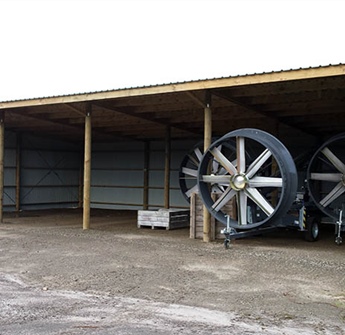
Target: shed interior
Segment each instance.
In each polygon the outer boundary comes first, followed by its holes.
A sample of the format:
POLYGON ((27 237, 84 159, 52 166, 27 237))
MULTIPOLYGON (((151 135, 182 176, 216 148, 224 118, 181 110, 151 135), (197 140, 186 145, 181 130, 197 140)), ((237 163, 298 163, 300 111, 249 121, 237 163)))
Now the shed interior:
POLYGON ((0 108, 5 129, 5 163, 4 208, 12 210, 39 208, 82 206, 82 172, 84 149, 85 119, 88 114, 91 118, 92 141, 91 206, 101 208, 142 209, 146 201, 147 208, 159 208, 164 206, 163 201, 167 143, 171 149, 170 170, 170 207, 188 208, 188 204, 180 193, 178 182, 179 165, 185 154, 198 142, 204 139, 204 110, 209 106, 212 112, 212 136, 219 137, 238 128, 256 128, 267 131, 284 143, 294 157, 313 151, 329 138, 345 131, 345 65, 340 64, 311 68, 168 84, 71 95, 0 102, 0 108), (149 189, 149 199, 145 199, 145 189, 149 189))

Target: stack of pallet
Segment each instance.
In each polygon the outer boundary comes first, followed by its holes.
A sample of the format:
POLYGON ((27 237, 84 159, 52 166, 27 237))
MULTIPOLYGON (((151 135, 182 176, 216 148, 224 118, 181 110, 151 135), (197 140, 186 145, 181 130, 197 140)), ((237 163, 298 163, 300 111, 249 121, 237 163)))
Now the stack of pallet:
MULTIPOLYGON (((194 193, 191 195, 190 208, 190 238, 197 239, 203 239, 203 203, 201 198, 198 193, 194 193)), ((221 229, 225 229, 225 226, 217 220, 211 215, 211 240, 224 239, 224 235, 220 233, 221 229)), ((227 213, 232 218, 236 217, 235 205, 235 201, 230 201, 227 205, 222 208, 222 212, 227 213)), ((213 192, 212 196, 215 200, 221 195, 213 192)))
POLYGON ((191 213, 187 210, 173 209, 162 209, 158 210, 138 210, 138 218, 137 222, 138 224, 138 228, 145 227, 143 226, 150 227, 153 229, 158 228, 164 228, 168 230, 180 228, 189 227, 190 221, 189 214, 191 213))

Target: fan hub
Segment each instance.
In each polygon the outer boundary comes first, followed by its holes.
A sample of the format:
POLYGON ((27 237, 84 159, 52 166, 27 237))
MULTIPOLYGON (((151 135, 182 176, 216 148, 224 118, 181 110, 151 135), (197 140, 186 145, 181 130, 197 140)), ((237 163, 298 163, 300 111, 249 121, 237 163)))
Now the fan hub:
POLYGON ((248 182, 248 181, 247 177, 243 174, 237 174, 232 177, 230 182, 233 189, 237 191, 243 190, 246 186, 248 182))

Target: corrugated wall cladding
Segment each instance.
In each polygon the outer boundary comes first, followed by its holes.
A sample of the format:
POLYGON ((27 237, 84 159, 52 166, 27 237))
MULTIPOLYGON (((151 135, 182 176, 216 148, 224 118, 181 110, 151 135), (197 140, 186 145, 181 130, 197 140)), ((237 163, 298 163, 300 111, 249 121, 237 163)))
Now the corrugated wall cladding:
POLYGON ((77 207, 79 203, 79 194, 80 174, 81 154, 79 148, 66 143, 51 140, 45 141, 32 136, 26 136, 21 139, 20 162, 20 204, 21 209, 33 209, 48 208, 71 207, 77 207))
POLYGON ((142 208, 143 194, 143 181, 144 155, 143 146, 134 146, 123 144, 116 148, 98 148, 93 150, 92 157, 91 188, 91 201, 92 207, 111 208, 132 208, 130 209, 142 208))
MULTIPOLYGON (((19 199, 20 209, 35 209, 69 207, 78 207, 82 198, 82 188, 83 148, 64 143, 60 141, 46 140, 33 136, 24 135, 18 138, 18 146, 16 134, 8 132, 5 139, 5 181, 4 204, 5 210, 15 210, 17 189, 20 184, 19 199), (20 168, 20 175, 16 169, 20 168), (20 176, 20 183, 16 180, 20 176)), ((127 209, 143 209, 144 196, 145 142, 116 142, 115 143, 97 144, 92 147, 91 196, 91 207, 96 208, 127 209)), ((148 206, 151 209, 164 207, 165 146, 164 142, 150 142, 148 155, 149 159, 148 170, 148 206)), ((195 144, 182 141, 172 141, 171 147, 170 198, 170 207, 181 208, 187 208, 188 204, 180 192, 178 174, 180 164, 183 158, 195 144)))
MULTIPOLYGON (((144 170, 145 148, 144 143, 136 142, 122 142, 124 143, 104 144, 105 145, 98 144, 93 147, 92 159, 91 194, 91 204, 94 208, 98 207, 102 208, 143 209, 144 185, 144 170)), ((150 142, 149 163, 149 209, 160 208, 164 206, 164 181, 165 159, 165 142, 150 142)), ((179 187, 178 173, 181 161, 184 156, 195 143, 188 143, 181 141, 171 142, 171 162, 170 185, 170 207, 185 208, 189 205, 181 194, 179 187)))
POLYGON ((4 155, 4 201, 4 210, 14 210, 16 203, 16 138, 15 134, 10 132, 5 132, 5 141, 6 145, 4 155))

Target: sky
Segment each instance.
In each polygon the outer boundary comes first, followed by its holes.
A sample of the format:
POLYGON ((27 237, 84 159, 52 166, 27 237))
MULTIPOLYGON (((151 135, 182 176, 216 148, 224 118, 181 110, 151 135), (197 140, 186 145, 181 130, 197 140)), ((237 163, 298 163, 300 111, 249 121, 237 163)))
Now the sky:
POLYGON ((80 93, 159 84, 301 68, 333 64, 345 63, 345 19, 345 0, 0 0, 0 101, 4 101, 80 93))

